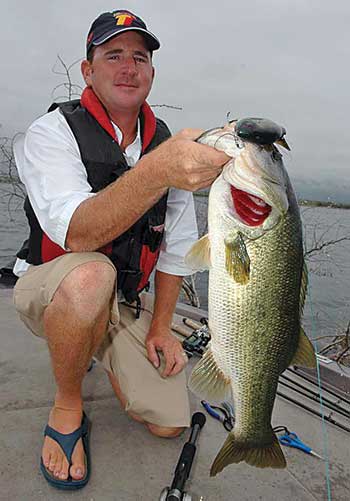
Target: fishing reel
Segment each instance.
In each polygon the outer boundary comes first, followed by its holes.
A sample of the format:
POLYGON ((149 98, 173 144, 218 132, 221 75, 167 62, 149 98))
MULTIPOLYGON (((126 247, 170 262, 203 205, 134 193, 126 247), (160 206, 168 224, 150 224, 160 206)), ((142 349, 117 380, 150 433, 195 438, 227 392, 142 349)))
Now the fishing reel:
POLYGON ((165 487, 167 488, 164 488, 160 495, 159 501, 192 501, 192 496, 189 494, 185 492, 181 493, 178 489, 171 489, 171 491, 169 487, 165 487))
POLYGON ((189 357, 190 358, 193 354, 202 357, 211 338, 208 326, 207 319, 201 319, 202 326, 200 327, 193 322, 188 319, 183 319, 184 323, 188 326, 194 328, 193 332, 187 337, 186 337, 182 343, 184 349, 189 357))

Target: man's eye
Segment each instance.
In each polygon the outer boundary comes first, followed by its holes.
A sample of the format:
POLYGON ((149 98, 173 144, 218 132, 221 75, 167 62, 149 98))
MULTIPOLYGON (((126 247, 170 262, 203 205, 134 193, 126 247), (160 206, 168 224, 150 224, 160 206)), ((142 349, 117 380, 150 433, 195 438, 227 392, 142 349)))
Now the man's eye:
POLYGON ((144 63, 146 61, 145 58, 136 56, 134 58, 137 63, 144 63))
POLYGON ((110 60, 117 60, 119 59, 119 55, 111 55, 107 58, 110 60))

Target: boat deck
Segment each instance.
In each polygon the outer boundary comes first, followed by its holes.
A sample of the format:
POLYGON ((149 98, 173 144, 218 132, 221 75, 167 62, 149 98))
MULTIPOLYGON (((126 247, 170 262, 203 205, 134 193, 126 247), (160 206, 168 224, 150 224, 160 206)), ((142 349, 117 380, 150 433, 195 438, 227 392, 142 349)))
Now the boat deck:
MULTIPOLYGON (((162 488, 169 485, 183 445, 188 439, 188 432, 175 439, 161 439, 150 435, 142 425, 134 422, 122 411, 101 368, 97 366, 86 375, 84 386, 85 409, 92 422, 91 446, 92 462, 92 474, 90 482, 83 490, 72 493, 56 491, 49 486, 38 470, 44 428, 52 402, 54 385, 46 343, 28 333, 17 317, 12 304, 12 289, 3 287, 0 291, 1 345, 0 362, 1 406, 1 452, 0 499, 28 501, 50 500, 125 501, 158 501, 162 488)), ((325 462, 295 449, 284 447, 288 465, 285 470, 257 469, 243 463, 229 466, 214 478, 209 477, 210 466, 227 433, 219 422, 207 415, 207 421, 199 437, 197 452, 186 489, 195 501, 203 497, 203 501, 254 500, 303 501, 327 499, 325 462)), ((348 500, 350 484, 350 433, 326 423, 328 442, 332 499, 338 501, 348 500)), ((272 425, 285 425, 296 433, 319 454, 324 455, 323 446, 324 442, 321 419, 278 396, 272 425)), ((192 412, 203 410, 199 399, 191 395, 192 412)), ((196 362, 193 356, 187 370, 196 362)))

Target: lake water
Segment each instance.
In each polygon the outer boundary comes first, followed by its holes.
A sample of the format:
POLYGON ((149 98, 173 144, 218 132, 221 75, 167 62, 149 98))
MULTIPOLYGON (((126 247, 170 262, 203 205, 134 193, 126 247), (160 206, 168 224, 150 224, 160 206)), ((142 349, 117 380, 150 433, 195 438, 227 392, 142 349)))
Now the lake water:
MULTIPOLYGON (((350 320, 350 239, 325 247, 320 251, 316 253, 308 259, 309 279, 309 290, 304 315, 304 325, 311 338, 336 335, 344 332, 350 320)), ((22 244, 28 233, 27 225, 22 208, 22 202, 19 198, 10 196, 12 189, 10 185, 0 182, 0 268, 8 263, 22 244)), ((311 249, 325 242, 333 241, 343 237, 350 237, 350 210, 326 208, 310 208, 302 207, 301 211, 307 248, 311 249)), ((195 196, 196 207, 200 236, 206 232, 207 204, 207 197, 195 196)), ((196 274, 195 281, 196 287, 202 309, 207 309, 207 290, 208 274, 204 272, 196 274)), ((331 339, 325 339, 319 342, 323 345, 331 339)))

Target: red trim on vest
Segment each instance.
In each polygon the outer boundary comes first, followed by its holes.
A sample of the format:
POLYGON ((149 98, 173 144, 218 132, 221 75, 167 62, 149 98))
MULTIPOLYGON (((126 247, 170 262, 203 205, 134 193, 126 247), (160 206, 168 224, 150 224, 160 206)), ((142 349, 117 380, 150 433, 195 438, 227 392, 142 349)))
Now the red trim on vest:
POLYGON ((143 273, 142 277, 137 288, 138 291, 140 291, 148 284, 149 278, 156 264, 160 252, 160 248, 155 251, 156 252, 151 252, 147 245, 143 245, 141 253, 140 262, 140 269, 143 273))
POLYGON ((151 142, 155 134, 156 130, 156 119, 154 114, 147 102, 144 102, 141 108, 144 118, 144 127, 142 143, 142 152, 144 152, 151 142))
POLYGON ((108 256, 111 256, 113 248, 112 245, 112 243, 109 243, 102 247, 97 250, 97 252, 100 252, 108 256))
POLYGON ((87 109, 88 111, 104 129, 113 139, 117 140, 115 130, 109 118, 105 109, 91 88, 87 87, 83 90, 80 101, 81 105, 87 109))
POLYGON ((254 195, 254 198, 264 204, 262 206, 257 204, 252 200, 247 192, 238 189, 231 185, 231 193, 235 209, 237 213, 244 223, 250 226, 257 226, 261 225, 268 216, 271 211, 271 207, 258 197, 254 195))
POLYGON ((41 254, 42 262, 44 263, 52 260, 58 257, 67 253, 64 249, 57 244, 52 241, 44 232, 43 235, 41 245, 41 254))
MULTIPOLYGON (((116 136, 115 130, 105 109, 100 101, 92 89, 88 87, 86 87, 83 92, 80 101, 81 105, 87 109, 87 110, 113 139, 118 140, 116 136)), ((148 147, 152 140, 156 131, 156 119, 152 110, 148 104, 144 102, 141 108, 144 118, 144 126, 142 142, 142 153, 148 147)))

